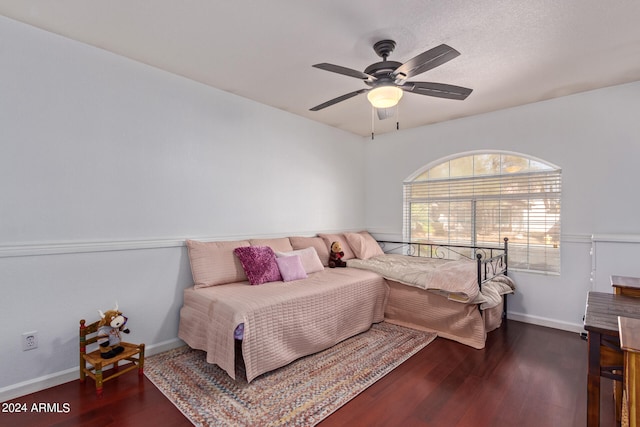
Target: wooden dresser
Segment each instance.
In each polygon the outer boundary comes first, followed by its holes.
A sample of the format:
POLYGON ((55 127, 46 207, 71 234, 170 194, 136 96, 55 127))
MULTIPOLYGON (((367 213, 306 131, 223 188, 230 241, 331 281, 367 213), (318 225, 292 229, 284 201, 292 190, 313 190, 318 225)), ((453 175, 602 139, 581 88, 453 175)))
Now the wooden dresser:
POLYGON ((631 296, 636 297, 640 297, 640 278, 636 277, 630 277, 624 276, 612 275, 610 278, 611 284, 613 288, 614 294, 631 296))
POLYGON ((622 397, 622 426, 637 426, 640 421, 640 404, 639 400, 640 388, 640 319, 635 319, 622 316, 618 317, 620 344, 624 354, 624 389, 622 397))
MULTIPOLYGON (((622 386, 618 381, 614 382, 614 389, 615 397, 621 399, 622 405, 616 405, 616 410, 621 412, 617 418, 623 426, 636 426, 636 422, 640 421, 637 414, 638 408, 635 402, 637 402, 638 385, 640 370, 640 355, 638 354, 640 347, 640 320, 624 317, 619 317, 618 320, 620 336, 620 342, 624 355, 624 395, 623 397, 622 386), (632 409, 635 413, 631 416, 632 409), (624 334, 620 333, 624 329, 624 334)), ((614 294, 636 297, 640 297, 640 278, 616 275, 612 275, 610 279, 614 294)))

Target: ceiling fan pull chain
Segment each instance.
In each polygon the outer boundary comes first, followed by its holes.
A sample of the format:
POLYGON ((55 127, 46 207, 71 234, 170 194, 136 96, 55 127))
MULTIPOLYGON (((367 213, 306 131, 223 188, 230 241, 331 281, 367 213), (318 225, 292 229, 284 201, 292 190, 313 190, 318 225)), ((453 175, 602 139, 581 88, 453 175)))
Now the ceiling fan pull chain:
POLYGON ((372 105, 371 110, 371 139, 374 140, 374 132, 375 114, 375 109, 372 105))
POLYGON ((396 130, 399 130, 399 115, 400 105, 399 103, 396 107, 396 130))

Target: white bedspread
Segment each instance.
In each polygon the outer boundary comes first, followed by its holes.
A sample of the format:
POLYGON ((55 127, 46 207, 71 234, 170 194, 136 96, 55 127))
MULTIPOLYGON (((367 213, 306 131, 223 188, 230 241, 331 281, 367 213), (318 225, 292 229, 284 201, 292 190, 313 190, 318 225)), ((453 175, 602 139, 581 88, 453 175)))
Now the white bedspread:
POLYGON ((508 276, 502 276, 483 284, 481 293, 477 281, 477 262, 469 260, 449 260, 393 254, 389 254, 371 258, 366 260, 353 259, 348 261, 348 266, 373 271, 390 280, 438 293, 453 301, 471 304, 481 304, 481 308, 491 308, 500 304, 502 295, 513 292, 514 286, 513 282, 508 276))

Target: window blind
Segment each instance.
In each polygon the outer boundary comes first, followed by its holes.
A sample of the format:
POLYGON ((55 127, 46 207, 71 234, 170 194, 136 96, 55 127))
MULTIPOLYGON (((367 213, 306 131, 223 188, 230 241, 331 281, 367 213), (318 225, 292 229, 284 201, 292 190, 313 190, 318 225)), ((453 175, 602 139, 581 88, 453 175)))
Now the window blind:
POLYGON ((531 172, 430 179, 420 179, 404 183, 404 236, 410 241, 425 241, 444 244, 460 244, 502 246, 504 236, 509 238, 509 267, 556 273, 560 272, 560 230, 561 170, 531 172))

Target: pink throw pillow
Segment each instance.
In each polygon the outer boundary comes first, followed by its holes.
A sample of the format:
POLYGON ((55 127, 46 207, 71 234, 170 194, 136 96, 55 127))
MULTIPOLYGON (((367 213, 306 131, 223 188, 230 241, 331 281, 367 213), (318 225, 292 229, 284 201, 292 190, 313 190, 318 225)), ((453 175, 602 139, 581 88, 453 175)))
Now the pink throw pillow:
POLYGON ((234 249, 238 247, 249 246, 249 241, 225 241, 203 242, 191 240, 187 240, 186 243, 188 250, 189 259, 195 288, 199 288, 243 281, 248 280, 242 266, 237 257, 234 256, 234 249))
POLYGON ((251 246, 269 246, 272 250, 277 251, 289 251, 294 250, 290 242, 289 238, 285 237, 283 238, 259 239, 250 239, 251 246))
POLYGON ((355 255, 359 259, 368 259, 375 256, 384 255, 383 251, 375 239, 366 231, 362 231, 358 233, 344 233, 344 235, 355 255))
POLYGON ((234 252, 239 259, 251 285, 257 285, 270 282, 283 280, 276 261, 275 254, 271 248, 267 246, 251 246, 247 247, 241 247, 234 249, 234 252))
POLYGON ((320 271, 324 271, 324 267, 314 247, 313 246, 303 249, 296 250, 288 252, 276 252, 277 258, 286 257, 299 256, 302 265, 305 271, 305 273, 309 274, 320 271))
POLYGON ((307 275, 302 265, 301 258, 297 255, 291 256, 276 258, 276 262, 278 266, 280 273, 282 277, 285 282, 303 279, 307 278, 307 275))
POLYGON ((345 261, 356 257, 348 242, 344 236, 344 234, 327 234, 321 233, 317 235, 324 239, 328 253, 330 249, 333 242, 338 241, 340 244, 344 253, 342 260, 345 261))

